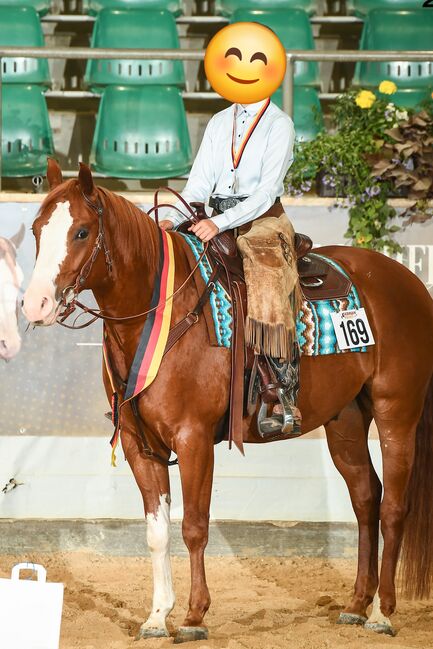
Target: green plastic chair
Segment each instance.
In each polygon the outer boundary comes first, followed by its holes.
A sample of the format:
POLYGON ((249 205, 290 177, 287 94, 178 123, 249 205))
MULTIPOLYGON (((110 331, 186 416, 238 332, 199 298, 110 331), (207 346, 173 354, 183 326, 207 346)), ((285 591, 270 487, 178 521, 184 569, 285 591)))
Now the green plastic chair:
POLYGON ((1 6, 17 7, 24 6, 30 7, 36 10, 40 15, 44 15, 50 11, 52 2, 49 0, 1 0, 1 6))
POLYGON ((191 167, 191 149, 185 110, 180 90, 172 86, 117 87, 109 86, 104 92, 100 105, 93 142, 91 159, 94 169, 108 176, 146 179, 174 177, 186 173, 191 167))
POLYGON ((216 0, 215 7, 215 13, 219 15, 230 16, 237 10, 246 9, 270 10, 281 9, 300 9, 304 11, 309 15, 313 15, 317 10, 317 0, 216 0))
MULTIPOLYGON (((162 48, 175 49, 179 48, 179 40, 175 20, 172 14, 167 11, 151 10, 122 10, 103 10, 98 14, 93 33, 91 46, 99 48, 162 48)), ((182 61, 162 60, 131 60, 112 59, 108 60, 90 60, 87 65, 85 80, 88 86, 95 89, 110 85, 128 85, 159 84, 184 86, 185 80, 182 61)))
MULTIPOLYGON (((296 86, 294 90, 294 122, 296 138, 297 141, 308 141, 314 139, 324 127, 323 115, 317 89, 310 87, 306 87, 296 86)), ((271 99, 277 106, 283 109, 282 100, 282 90, 280 87, 274 94, 271 99)))
POLYGON ((408 9, 409 10, 418 9, 421 7, 423 0, 346 0, 346 5, 347 13, 356 15, 360 17, 365 17, 371 10, 378 9, 387 9, 385 8, 396 10, 408 9))
POLYGON ((15 177, 32 176, 38 174, 44 174, 46 170, 47 156, 52 155, 54 151, 53 141, 46 101, 40 86, 4 84, 2 94, 3 118, 2 141, 2 175, 6 177, 15 177))
MULTIPOLYGON (((240 22, 258 22, 267 26, 275 32, 284 46, 286 50, 307 49, 315 49, 315 45, 311 25, 307 14, 303 11, 298 9, 276 10, 255 10, 242 9, 235 11, 231 19, 231 23, 240 22)), ((295 64, 295 84, 300 85, 319 85, 318 68, 316 62, 309 62, 297 61, 295 64)))
MULTIPOLYGON (((44 38, 39 17, 35 9, 31 7, 16 7, 0 5, 0 45, 7 46, 17 46, 44 47, 44 38)), ((3 58, 2 63, 2 83, 15 83, 24 84, 28 83, 50 85, 49 69, 47 60, 18 57, 14 58, 3 58)))
POLYGON ((132 9, 152 9, 167 10, 177 16, 183 13, 182 0, 88 0, 88 13, 95 16, 100 11, 104 9, 123 9, 127 10, 132 9))
MULTIPOLYGON (((370 11, 366 19, 361 39, 360 50, 428 50, 433 47, 433 10, 424 9, 409 11, 377 10, 370 11)), ((394 81, 399 88, 420 88, 433 85, 433 62, 405 62, 403 53, 401 62, 360 62, 356 64, 354 81, 356 85, 377 86, 385 79, 394 81)))

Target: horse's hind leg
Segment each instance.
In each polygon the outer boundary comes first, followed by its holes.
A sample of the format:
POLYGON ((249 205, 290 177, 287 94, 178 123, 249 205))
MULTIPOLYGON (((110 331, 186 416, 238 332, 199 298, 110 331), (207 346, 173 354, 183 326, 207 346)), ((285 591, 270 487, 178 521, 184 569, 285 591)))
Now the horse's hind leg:
POLYGON ((325 426, 329 448, 335 465, 347 484, 352 504, 358 523, 358 571, 352 600, 340 615, 339 624, 363 624, 367 618, 366 608, 372 601, 378 585, 378 555, 379 511, 381 495, 381 484, 371 462, 367 441, 369 425, 372 419, 369 402, 367 396, 360 396, 341 411, 338 416, 325 426))
POLYGON ((167 467, 143 455, 139 439, 125 428, 122 428, 122 443, 125 454, 143 498, 147 525, 147 541, 151 556, 153 572, 153 598, 152 609, 147 621, 143 623, 138 634, 137 638, 169 636, 166 624, 166 619, 175 604, 175 597, 172 584, 170 557, 170 491, 168 471, 167 467))
POLYGON ((389 618, 396 608, 395 575, 404 528, 406 513, 405 495, 413 464, 416 428, 419 417, 419 411, 410 413, 409 398, 399 400, 385 398, 375 402, 374 416, 379 432, 382 453, 384 494, 380 511, 381 527, 384 543, 380 575, 380 584, 373 603, 373 609, 365 626, 377 632, 395 635, 389 618), (400 404, 406 404, 406 413, 404 407, 400 404))
POLYGON ((182 626, 178 630, 174 643, 185 642, 207 638, 207 629, 203 623, 203 618, 210 605, 210 596, 206 581, 204 561, 204 552, 208 541, 209 513, 212 485, 214 457, 213 438, 200 428, 189 434, 182 436, 176 446, 182 485, 184 512, 182 528, 183 537, 190 554, 191 582, 191 587, 188 612, 182 626))

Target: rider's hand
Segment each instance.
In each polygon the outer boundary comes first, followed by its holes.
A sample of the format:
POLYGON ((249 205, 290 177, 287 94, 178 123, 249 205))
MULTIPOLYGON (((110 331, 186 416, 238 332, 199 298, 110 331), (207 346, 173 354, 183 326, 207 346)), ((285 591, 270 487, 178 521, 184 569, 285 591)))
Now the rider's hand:
POLYGON ((164 220, 160 221, 159 222, 159 227, 164 230, 170 230, 174 229, 174 225, 172 221, 167 219, 164 220))
POLYGON ((200 220, 198 223, 192 225, 188 230, 191 231, 199 238, 204 242, 208 242, 210 240, 219 233, 219 229, 214 222, 210 219, 200 220))

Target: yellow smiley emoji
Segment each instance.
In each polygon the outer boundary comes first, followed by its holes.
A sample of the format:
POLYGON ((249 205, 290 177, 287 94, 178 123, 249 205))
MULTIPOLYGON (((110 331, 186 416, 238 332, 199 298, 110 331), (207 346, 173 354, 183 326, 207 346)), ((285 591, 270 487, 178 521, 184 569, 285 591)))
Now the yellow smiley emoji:
POLYGON ((227 26, 220 30, 211 40, 206 50, 204 62, 206 76, 213 89, 224 98, 232 102, 243 103, 254 103, 271 96, 280 85, 284 77, 286 66, 286 57, 284 48, 280 40, 272 30, 262 24, 251 22, 239 22, 227 26))

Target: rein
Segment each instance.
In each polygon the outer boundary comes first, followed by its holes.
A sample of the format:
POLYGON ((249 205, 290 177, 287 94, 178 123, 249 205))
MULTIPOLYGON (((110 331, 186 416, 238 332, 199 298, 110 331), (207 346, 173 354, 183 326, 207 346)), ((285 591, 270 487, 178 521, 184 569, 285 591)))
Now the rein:
MULTIPOLYGON (((87 204, 98 216, 98 234, 91 254, 80 270, 74 285, 66 287, 62 292, 62 297, 59 303, 65 307, 64 311, 60 313, 57 319, 58 324, 69 329, 83 329, 92 324, 98 319, 115 322, 131 320, 146 316, 158 309, 161 305, 152 308, 140 313, 128 316, 118 317, 103 314, 101 310, 93 309, 80 302, 77 297, 89 276, 100 250, 104 251, 105 260, 109 277, 112 275, 113 264, 111 254, 106 244, 103 220, 104 209, 101 201, 93 202, 82 192, 83 197, 87 204), (65 324, 65 320, 75 311, 78 306, 83 311, 75 319, 72 325, 65 324), (94 317, 82 325, 76 325, 77 319, 86 313, 94 317), (69 291, 73 291, 72 300, 66 301, 69 291)), ((170 207, 175 209, 194 224, 197 220, 194 211, 182 197, 174 190, 168 187, 164 189, 172 192, 186 207, 189 214, 184 213, 174 205, 164 203, 158 205, 157 200, 159 189, 154 193, 154 206, 148 211, 149 216, 154 210, 156 225, 159 221, 158 212, 159 207, 170 207)), ((207 242, 194 267, 182 284, 171 295, 167 296, 164 304, 171 300, 183 290, 199 267, 208 250, 209 243, 207 242)))

